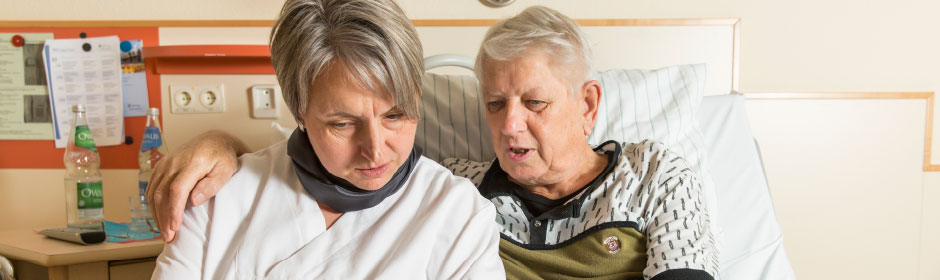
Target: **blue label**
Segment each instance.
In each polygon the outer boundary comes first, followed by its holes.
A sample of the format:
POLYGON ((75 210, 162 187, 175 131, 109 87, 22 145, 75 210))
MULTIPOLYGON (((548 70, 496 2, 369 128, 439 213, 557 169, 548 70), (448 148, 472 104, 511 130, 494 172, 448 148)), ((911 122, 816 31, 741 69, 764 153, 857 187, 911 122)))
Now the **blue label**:
POLYGON ((146 197, 146 190, 149 183, 148 181, 139 181, 139 194, 141 197, 141 199, 143 204, 147 204, 146 197))
POLYGON ((149 126, 145 128, 144 136, 142 142, 140 151, 142 152, 150 150, 162 146, 162 137, 159 130, 157 126, 149 126))

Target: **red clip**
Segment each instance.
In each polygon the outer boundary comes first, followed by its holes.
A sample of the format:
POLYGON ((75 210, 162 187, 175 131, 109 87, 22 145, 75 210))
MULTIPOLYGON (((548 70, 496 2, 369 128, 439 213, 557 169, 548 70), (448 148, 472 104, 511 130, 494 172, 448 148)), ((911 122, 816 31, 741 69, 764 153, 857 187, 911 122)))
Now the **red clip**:
POLYGON ((23 46, 24 42, 24 38, 22 36, 18 35, 14 35, 11 40, 13 46, 18 47, 19 47, 23 46))

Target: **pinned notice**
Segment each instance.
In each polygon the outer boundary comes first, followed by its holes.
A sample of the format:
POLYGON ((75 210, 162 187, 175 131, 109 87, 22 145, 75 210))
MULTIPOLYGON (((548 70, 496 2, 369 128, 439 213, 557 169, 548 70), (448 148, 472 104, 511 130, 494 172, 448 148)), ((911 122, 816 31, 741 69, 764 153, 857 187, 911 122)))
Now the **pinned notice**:
POLYGON ((58 149, 66 146, 71 122, 71 105, 84 104, 90 127, 97 146, 106 146, 122 144, 124 139, 123 120, 122 70, 121 65, 120 40, 115 36, 93 38, 46 40, 42 53, 46 68, 45 74, 48 81, 49 95, 52 110, 55 144, 58 149))
POLYGON ((124 107, 123 106, 124 117, 141 116, 146 116, 149 105, 144 60, 142 56, 142 50, 143 44, 141 40, 133 40, 120 42, 123 87, 124 107))
POLYGON ((42 49, 44 41, 53 38, 53 33, 0 33, 0 139, 33 140, 44 140, 53 139, 52 120, 48 94, 46 88, 46 80, 42 58, 42 49))

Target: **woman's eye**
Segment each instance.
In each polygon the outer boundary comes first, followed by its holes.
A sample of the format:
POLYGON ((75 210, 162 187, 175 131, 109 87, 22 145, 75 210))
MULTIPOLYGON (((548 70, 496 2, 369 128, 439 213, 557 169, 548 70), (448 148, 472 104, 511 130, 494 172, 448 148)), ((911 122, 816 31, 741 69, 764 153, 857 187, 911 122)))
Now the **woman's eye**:
POLYGON ((395 114, 390 114, 386 116, 387 119, 392 120, 399 120, 404 118, 404 113, 393 113, 395 114))
POLYGON ((500 110, 504 105, 504 101, 491 101, 486 103, 486 108, 487 106, 488 111, 492 112, 496 112, 500 110))
POLYGON ((336 122, 334 123, 330 123, 330 125, 331 127, 339 129, 351 127, 352 125, 352 123, 348 122, 336 122))

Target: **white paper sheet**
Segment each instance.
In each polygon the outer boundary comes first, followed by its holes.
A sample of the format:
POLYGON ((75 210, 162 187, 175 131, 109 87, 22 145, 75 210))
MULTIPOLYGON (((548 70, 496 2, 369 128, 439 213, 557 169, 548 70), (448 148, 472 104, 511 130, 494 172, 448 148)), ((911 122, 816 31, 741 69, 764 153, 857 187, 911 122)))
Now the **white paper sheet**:
POLYGON ((86 114, 96 145, 101 146, 117 145, 123 142, 123 113, 122 76, 119 40, 116 36, 105 37, 78 39, 47 40, 43 50, 43 59, 47 66, 46 75, 49 85, 49 94, 52 105, 56 148, 63 148, 67 143, 72 117, 71 106, 77 104, 85 104, 86 114))
POLYGON ((41 52, 45 40, 54 38, 52 33, 0 33, 0 139, 37 140, 46 140, 53 139, 52 119, 50 112, 41 52), (22 45, 17 46, 12 43, 14 37, 21 39, 22 45))

